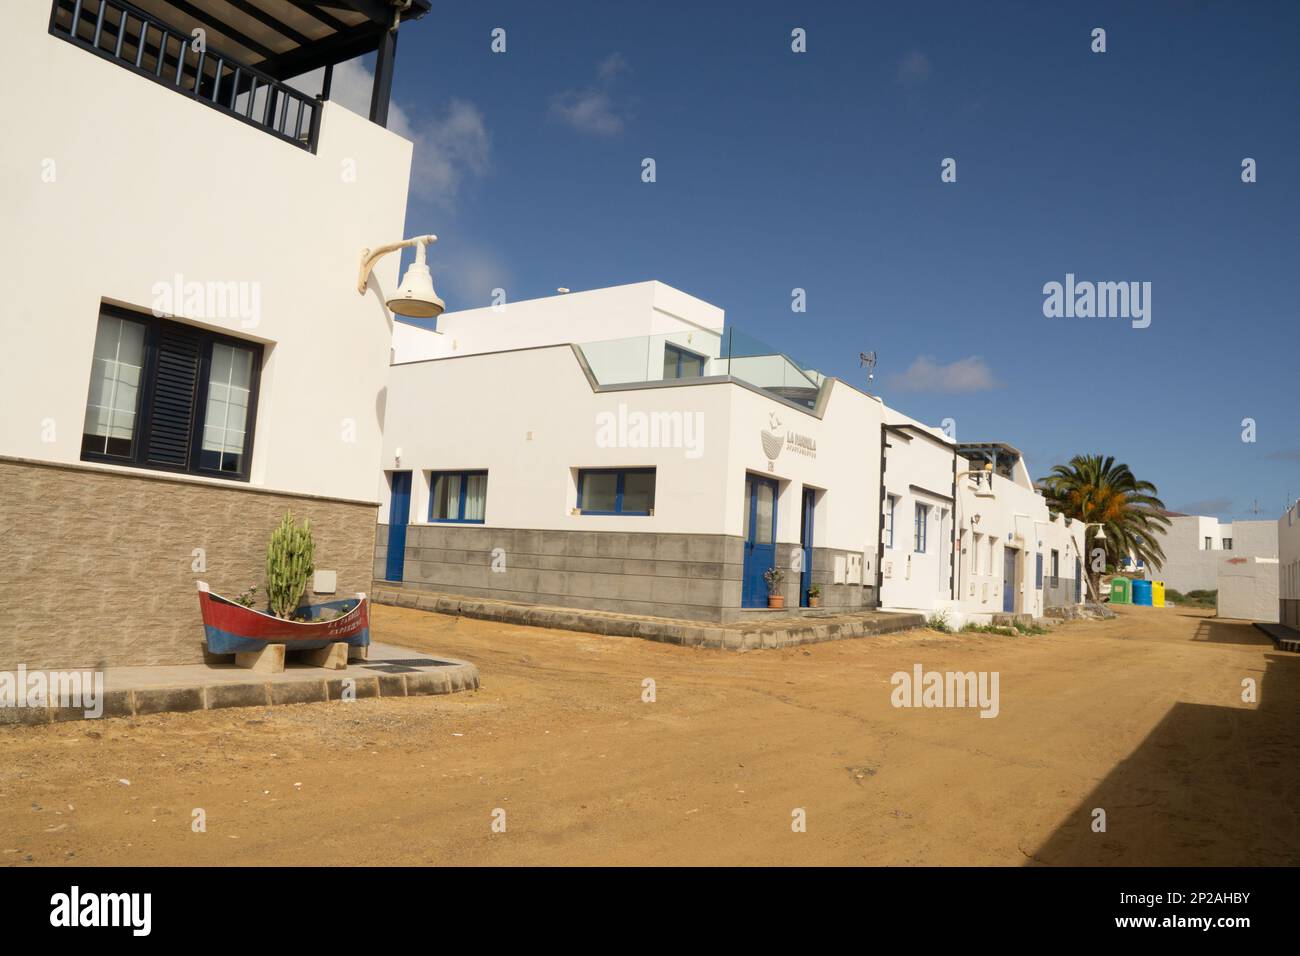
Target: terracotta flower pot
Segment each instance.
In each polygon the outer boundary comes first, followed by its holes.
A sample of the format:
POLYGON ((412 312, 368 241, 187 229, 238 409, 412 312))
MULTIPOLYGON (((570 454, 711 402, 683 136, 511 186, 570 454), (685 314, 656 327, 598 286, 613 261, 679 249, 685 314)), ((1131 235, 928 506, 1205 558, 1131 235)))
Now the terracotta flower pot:
POLYGON ((782 595, 778 595, 770 594, 768 598, 768 604, 769 608, 783 608, 785 605, 785 597, 782 595))
POLYGON ((808 599, 809 606, 814 608, 820 606, 820 596, 812 596, 810 595, 808 599))

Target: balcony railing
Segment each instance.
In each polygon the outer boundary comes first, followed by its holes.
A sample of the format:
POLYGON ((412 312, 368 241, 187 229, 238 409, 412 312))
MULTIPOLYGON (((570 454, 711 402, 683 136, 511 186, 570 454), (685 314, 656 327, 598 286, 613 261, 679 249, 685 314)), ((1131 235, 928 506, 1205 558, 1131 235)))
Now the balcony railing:
POLYGON ((798 363, 782 352, 732 326, 722 329, 698 329, 577 344, 593 376, 601 386, 638 384, 670 380, 687 385, 690 378, 714 378, 722 376, 741 381, 805 408, 815 408, 825 375, 798 363))
POLYGON ((319 133, 321 102, 292 88, 262 72, 241 63, 211 48, 195 49, 193 36, 122 0, 54 0, 49 32, 155 82, 167 86, 223 113, 258 128, 282 140, 315 153, 319 133))

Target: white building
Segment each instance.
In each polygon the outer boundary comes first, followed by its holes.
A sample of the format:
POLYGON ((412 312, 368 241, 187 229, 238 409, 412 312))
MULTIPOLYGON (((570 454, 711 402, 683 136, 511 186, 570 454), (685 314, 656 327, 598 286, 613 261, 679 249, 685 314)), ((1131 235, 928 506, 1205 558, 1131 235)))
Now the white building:
MULTIPOLYGON (((396 284, 396 257, 381 264, 365 297, 354 289, 361 249, 402 238, 412 145, 384 128, 393 65, 393 7, 378 0, 333 0, 328 6, 276 0, 170 2, 166 0, 28 0, 7 5, 0 57, 6 126, 0 152, 1 259, 5 268, 0 433, 0 512, 6 531, 0 570, 0 603, 7 611, 0 663, 36 666, 201 661, 195 580, 201 576, 220 592, 237 593, 263 581, 266 539, 285 509, 313 520, 318 568, 336 570, 339 592, 367 591, 392 323, 382 293, 396 284), (285 84, 287 78, 332 65, 377 49, 376 78, 370 119, 285 84)), ((407 20, 427 13, 429 0, 414 0, 401 15, 407 20)))
POLYGON ((763 612, 769 602, 764 571, 780 568, 787 607, 806 605, 815 584, 822 608, 898 607, 987 617, 1003 610, 1039 615, 1055 601, 1074 604, 1070 578, 1079 533, 1048 513, 1018 453, 1008 445, 956 445, 842 381, 821 374, 725 325, 722 310, 660 283, 647 282, 442 315, 435 331, 398 324, 384 444, 384 480, 374 576, 419 589, 575 607, 724 621, 763 612), (993 467, 993 497, 978 495, 957 469, 973 461, 993 467), (974 563, 977 544, 988 549, 988 563, 974 563), (963 562, 953 559, 958 527, 961 539, 963 562))
POLYGON ((1300 629, 1300 501, 1295 501, 1277 522, 1279 573, 1279 622, 1292 628, 1300 629))
POLYGON ((1168 513, 1170 525, 1161 538, 1161 546, 1165 554, 1165 560, 1159 572, 1147 570, 1146 577, 1164 581, 1166 588, 1185 593, 1195 590, 1215 590, 1219 587, 1218 576, 1225 557, 1278 558, 1278 529, 1276 521, 1242 520, 1231 522, 1220 522, 1214 517, 1168 513))
POLYGON ((888 410, 883 439, 884 457, 881 581, 881 604, 888 609, 947 612, 951 623, 986 622, 999 613, 1043 616, 1048 609, 1078 604, 1084 597, 1081 552, 1083 526, 1050 511, 1042 495, 1036 491, 1021 453, 1003 442, 971 443, 949 441, 942 432, 888 410))

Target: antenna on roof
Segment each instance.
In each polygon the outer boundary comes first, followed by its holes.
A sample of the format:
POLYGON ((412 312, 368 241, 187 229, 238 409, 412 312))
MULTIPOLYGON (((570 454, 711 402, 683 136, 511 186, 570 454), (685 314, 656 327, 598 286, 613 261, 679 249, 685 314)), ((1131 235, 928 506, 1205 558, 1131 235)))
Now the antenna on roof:
POLYGON ((860 367, 865 367, 868 369, 867 380, 869 388, 874 378, 874 369, 877 363, 877 354, 874 350, 869 352, 860 352, 860 367))

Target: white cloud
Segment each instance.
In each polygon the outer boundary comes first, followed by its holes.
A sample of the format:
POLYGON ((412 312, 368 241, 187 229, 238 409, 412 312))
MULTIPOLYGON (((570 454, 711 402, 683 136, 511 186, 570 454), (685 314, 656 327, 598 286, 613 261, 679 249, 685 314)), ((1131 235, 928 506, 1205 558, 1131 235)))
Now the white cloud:
POLYGON ((474 104, 453 98, 442 113, 407 125, 407 132, 399 133, 414 141, 414 153, 411 190, 417 197, 436 200, 448 204, 454 200, 465 179, 481 177, 487 171, 490 152, 490 138, 481 113, 474 104))
POLYGON ((550 103, 550 114, 580 132, 604 136, 618 135, 625 127, 625 120, 616 107, 611 88, 619 75, 631 69, 622 54, 615 52, 597 64, 597 83, 592 86, 564 91, 553 96, 550 103))
POLYGON ((906 370, 891 377, 891 386, 900 391, 956 393, 967 393, 994 389, 1002 387, 991 370, 980 356, 972 356, 956 360, 946 365, 937 364, 931 356, 918 356, 906 370))
POLYGON ((486 307, 493 304, 493 289, 504 289, 507 305, 516 298, 512 294, 511 275, 508 267, 492 252, 484 248, 467 247, 463 244, 442 248, 441 242, 433 247, 434 252, 432 264, 437 288, 445 300, 449 311, 486 307))
MULTIPOLYGON (((414 117, 395 101, 390 102, 388 129, 412 141, 414 148, 412 165, 411 194, 450 207, 467 180, 484 175, 489 165, 490 139, 482 114, 473 103, 452 98, 442 111, 414 117)), ((373 74, 359 58, 334 66, 330 100, 364 116, 368 116, 373 74)), ((318 70, 294 80, 292 85, 306 92, 316 93, 321 87, 322 71, 318 70)))
POLYGON ((629 72, 631 68, 621 53, 615 52, 603 60, 598 64, 597 71, 599 81, 604 84, 611 84, 621 72, 629 72))
POLYGON ((905 86, 918 86, 927 81, 932 72, 932 66, 928 57, 918 50, 911 50, 898 61, 895 77, 897 82, 905 86))

